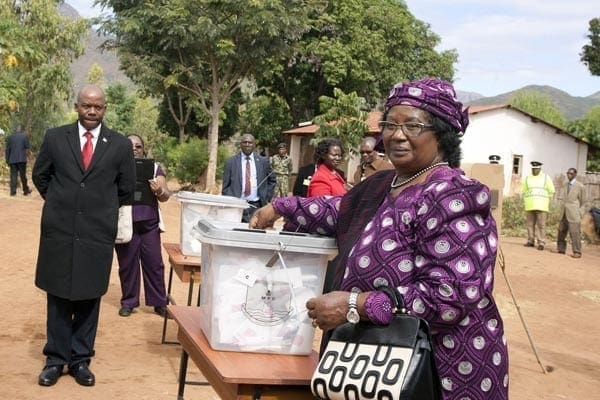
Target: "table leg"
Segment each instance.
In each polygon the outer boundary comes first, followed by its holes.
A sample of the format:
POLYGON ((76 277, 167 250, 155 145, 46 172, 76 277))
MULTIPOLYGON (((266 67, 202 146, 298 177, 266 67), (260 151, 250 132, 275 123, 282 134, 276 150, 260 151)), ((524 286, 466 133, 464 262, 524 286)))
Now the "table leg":
POLYGON ((184 392, 186 381, 187 369, 188 359, 188 355, 186 351, 182 350, 180 362, 179 377, 178 395, 177 400, 184 400, 184 392))
MULTIPOLYGON (((173 267, 171 263, 171 265, 169 275, 168 285, 167 290, 167 303, 174 304, 175 304, 171 295, 172 282, 173 274, 173 267)), ((165 340, 166 334, 168 316, 168 312, 167 314, 164 318, 163 323, 163 328, 162 333, 161 344, 180 344, 177 342, 167 341, 165 340)))
POLYGON ((192 305, 193 292, 193 288, 194 284, 195 273, 192 271, 190 274, 189 284, 188 295, 187 305, 190 306, 192 305))

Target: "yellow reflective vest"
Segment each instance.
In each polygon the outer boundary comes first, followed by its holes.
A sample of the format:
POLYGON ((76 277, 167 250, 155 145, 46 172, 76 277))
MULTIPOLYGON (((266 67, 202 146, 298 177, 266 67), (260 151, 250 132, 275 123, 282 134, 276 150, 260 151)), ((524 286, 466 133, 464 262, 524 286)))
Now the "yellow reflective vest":
POLYGON ((540 172, 540 174, 536 175, 529 174, 522 183, 522 193, 524 201, 524 205, 525 211, 543 211, 548 212, 549 208, 550 200, 555 192, 555 188, 551 179, 547 174, 540 172))

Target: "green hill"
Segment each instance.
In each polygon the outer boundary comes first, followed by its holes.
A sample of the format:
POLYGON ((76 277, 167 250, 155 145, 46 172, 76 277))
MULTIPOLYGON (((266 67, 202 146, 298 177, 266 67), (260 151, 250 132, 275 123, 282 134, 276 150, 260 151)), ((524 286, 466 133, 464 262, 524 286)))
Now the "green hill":
POLYGON ((478 99, 468 103, 468 105, 482 105, 507 104, 510 98, 522 91, 528 91, 538 93, 548 97, 561 113, 567 120, 573 120, 582 118, 590 108, 600 105, 600 92, 597 92, 592 95, 585 97, 578 97, 572 96, 565 92, 550 86, 530 85, 517 90, 491 97, 486 97, 478 99))

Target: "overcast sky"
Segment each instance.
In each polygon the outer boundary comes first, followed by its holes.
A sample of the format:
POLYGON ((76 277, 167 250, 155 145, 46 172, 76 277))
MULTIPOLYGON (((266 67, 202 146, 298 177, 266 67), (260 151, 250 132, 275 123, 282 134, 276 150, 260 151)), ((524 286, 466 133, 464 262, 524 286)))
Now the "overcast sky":
MULTIPOLYGON (((458 51, 459 61, 456 66, 455 85, 458 90, 475 92, 485 96, 492 96, 514 90, 530 84, 553 86, 575 96, 588 96, 600 90, 600 77, 593 77, 579 59, 582 46, 588 43, 589 20, 600 16, 600 0, 405 0, 411 13, 417 18, 431 25, 431 30, 443 38, 439 50, 454 49, 458 51)), ((84 17, 97 16, 100 11, 92 8, 93 0, 66 0, 84 17)))

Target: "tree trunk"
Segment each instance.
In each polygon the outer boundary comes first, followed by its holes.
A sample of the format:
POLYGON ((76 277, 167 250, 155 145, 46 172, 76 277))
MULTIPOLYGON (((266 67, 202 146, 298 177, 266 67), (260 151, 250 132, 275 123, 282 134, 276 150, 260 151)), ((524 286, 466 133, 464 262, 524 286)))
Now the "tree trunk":
POLYGON ((184 142, 185 124, 182 124, 178 122, 179 132, 178 143, 181 144, 184 142))
POLYGON ((213 103, 210 112, 210 122, 208 136, 208 142, 209 158, 206 173, 206 189, 208 193, 215 194, 221 194, 217 193, 216 180, 217 159, 218 147, 219 121, 220 107, 213 103))

